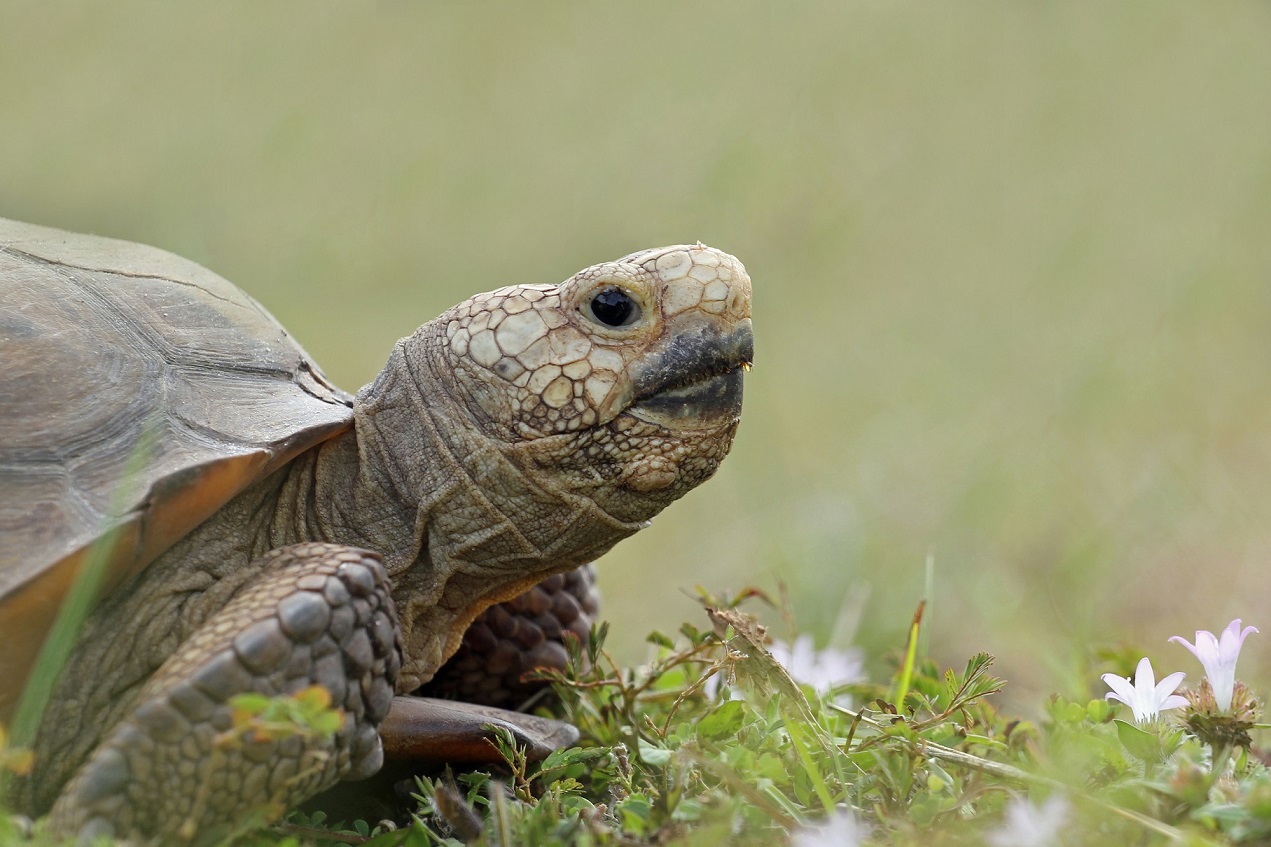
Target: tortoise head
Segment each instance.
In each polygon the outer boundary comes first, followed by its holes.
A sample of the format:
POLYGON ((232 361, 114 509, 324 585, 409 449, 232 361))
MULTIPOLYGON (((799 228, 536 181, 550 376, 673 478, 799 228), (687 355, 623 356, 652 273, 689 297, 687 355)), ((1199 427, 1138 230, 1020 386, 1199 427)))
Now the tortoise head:
POLYGON ((358 544, 386 551, 405 643, 404 691, 424 682, 457 647, 467 624, 487 606, 519 594, 540 580, 592 560, 645 525, 660 510, 712 475, 731 446, 741 411, 743 374, 753 358, 750 280, 739 261, 720 251, 697 245, 647 250, 583 270, 561 284, 512 286, 481 294, 449 310, 397 344, 383 373, 357 395, 357 446, 342 446, 369 463, 351 476, 373 483, 367 492, 348 494, 349 473, 326 473, 342 521, 365 502, 378 501, 367 524, 379 537, 363 531, 358 544), (381 515, 396 511, 401 520, 386 521, 381 515))
POLYGON ((646 250, 583 270, 559 285, 516 285, 473 297, 441 317, 437 342, 456 393, 474 422, 487 436, 508 446, 539 483, 586 495, 620 521, 642 521, 713 474, 729 448, 741 414, 743 373, 752 362, 751 283, 742 264, 734 256, 700 245, 646 250))

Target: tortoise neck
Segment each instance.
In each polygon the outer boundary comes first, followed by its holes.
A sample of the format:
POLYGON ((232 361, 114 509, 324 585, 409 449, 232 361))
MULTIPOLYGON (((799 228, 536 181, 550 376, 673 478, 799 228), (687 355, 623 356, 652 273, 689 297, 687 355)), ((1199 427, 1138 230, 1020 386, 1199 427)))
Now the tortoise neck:
POLYGON ((380 552, 385 558, 401 620, 405 658, 400 686, 406 692, 426 681, 458 646, 465 626, 489 605, 515 596, 551 574, 570 570, 595 558, 641 525, 605 515, 592 501, 560 485, 525 452, 526 447, 492 438, 478 428, 436 349, 435 336, 446 324, 433 322, 396 346, 380 376, 356 395, 353 430, 314 449, 310 461, 295 464, 277 513, 285 521, 302 521, 311 525, 296 528, 295 536, 355 545, 380 552))
POLYGON ((468 545, 511 524, 483 492, 490 479, 473 477, 474 467, 491 468, 498 448, 465 422, 468 417, 436 363, 427 356, 427 325, 416 334, 413 354, 399 341, 380 375, 356 395, 353 429, 315 448, 305 463, 295 463, 276 512, 274 542, 293 537, 319 539, 362 547, 381 553, 393 582, 406 654, 399 687, 406 692, 427 681, 455 648, 468 621, 480 611, 469 607, 501 579, 481 565, 484 551, 468 545), (477 574, 489 583, 477 589, 469 583, 477 574), (281 533, 279 522, 301 524, 281 533))

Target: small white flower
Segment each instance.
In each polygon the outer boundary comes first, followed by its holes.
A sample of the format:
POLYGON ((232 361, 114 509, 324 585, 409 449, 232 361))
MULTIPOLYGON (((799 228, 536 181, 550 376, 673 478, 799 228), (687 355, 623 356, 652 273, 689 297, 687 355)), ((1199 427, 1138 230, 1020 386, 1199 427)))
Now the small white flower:
POLYGON ((1013 798, 1006 807, 1003 825, 988 834, 988 843, 994 847, 1050 847, 1058 842, 1059 832, 1066 822, 1070 808, 1067 799, 1062 794, 1052 794, 1040 806, 1020 797, 1013 798))
POLYGON ((771 644, 769 651, 777 662, 786 668, 792 679, 801 684, 809 685, 820 694, 824 694, 841 685, 861 680, 865 677, 861 651, 854 649, 845 652, 830 647, 819 651, 814 648, 812 635, 800 634, 791 646, 777 639, 771 644))
POLYGON ((870 836, 870 827, 861 823, 849 809, 839 808, 821 823, 797 831, 790 840, 791 847, 858 847, 870 836))
POLYGON ((1241 630, 1241 619, 1234 619, 1218 638, 1208 631, 1196 631, 1194 645, 1178 635, 1168 640, 1185 646, 1201 663, 1214 694, 1215 702, 1221 712, 1230 712, 1235 679, 1235 668, 1243 642, 1248 634, 1258 632, 1255 627, 1249 626, 1241 630))
POLYGON ((1187 699, 1173 693, 1186 675, 1182 672, 1176 672, 1167 676, 1157 685, 1149 658, 1143 657, 1137 665, 1134 681, 1109 673, 1103 675, 1102 679, 1112 690, 1104 698, 1118 701, 1130 707, 1138 724, 1155 720, 1161 711, 1187 706, 1187 699))
MULTIPOLYGON (((809 685, 820 694, 825 694, 836 687, 865 679, 865 673, 862 652, 855 647, 845 651, 829 648, 817 651, 813 646, 812 635, 804 634, 798 636, 792 646, 775 639, 768 649, 774 659, 783 666, 796 683, 809 685)), ((715 698, 723 690, 726 699, 744 699, 742 693, 724 679, 725 673, 719 672, 707 680, 703 688, 708 697, 715 698)))

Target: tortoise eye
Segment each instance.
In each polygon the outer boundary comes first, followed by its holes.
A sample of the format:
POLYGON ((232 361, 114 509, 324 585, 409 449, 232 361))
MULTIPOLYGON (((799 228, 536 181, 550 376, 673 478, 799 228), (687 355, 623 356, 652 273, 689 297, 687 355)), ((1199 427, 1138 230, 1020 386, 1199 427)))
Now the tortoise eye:
POLYGON ((596 321, 603 325, 616 328, 629 326, 639 319, 641 311, 637 302, 622 289, 615 287, 608 287, 599 291, 588 303, 587 310, 596 321))

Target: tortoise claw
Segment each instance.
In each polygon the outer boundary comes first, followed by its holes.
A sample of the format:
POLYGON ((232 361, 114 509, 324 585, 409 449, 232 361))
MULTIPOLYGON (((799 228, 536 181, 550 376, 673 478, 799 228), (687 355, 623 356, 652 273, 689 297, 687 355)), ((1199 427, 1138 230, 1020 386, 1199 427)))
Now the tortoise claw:
POLYGON ((523 748, 529 761, 540 761, 555 750, 571 746, 579 740, 579 730, 565 722, 497 708, 453 701, 411 696, 394 697, 388 716, 379 727, 386 759, 426 767, 448 764, 455 766, 473 766, 498 764, 504 761, 495 744, 497 727, 511 732, 517 745, 523 748))

